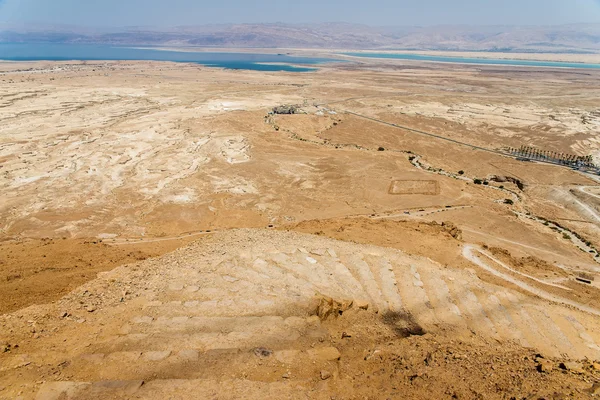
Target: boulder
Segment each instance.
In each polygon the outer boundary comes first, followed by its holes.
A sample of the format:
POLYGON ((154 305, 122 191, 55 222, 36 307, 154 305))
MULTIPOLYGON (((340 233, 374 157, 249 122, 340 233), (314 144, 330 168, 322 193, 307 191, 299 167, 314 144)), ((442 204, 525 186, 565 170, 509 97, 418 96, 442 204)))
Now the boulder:
POLYGON ((571 362, 573 361, 569 362, 564 362, 560 364, 560 368, 567 371, 575 373, 584 373, 584 370, 581 364, 577 362, 571 362))
POLYGON ((320 348, 312 349, 308 351, 310 357, 319 361, 332 361, 339 360, 342 354, 336 348, 332 347, 326 347, 320 348))
POLYGON ((589 389, 589 393, 593 396, 597 396, 600 395, 600 383, 594 383, 592 387, 589 389))
POLYGON ((544 373, 551 373, 554 368, 554 364, 549 360, 544 359, 540 359, 538 360, 537 369, 538 371, 544 373))
POLYGON ((455 239, 460 241, 461 239, 462 241, 462 231, 455 225, 451 222, 446 221, 441 224, 445 231, 449 234, 455 239))
POLYGON ((320 301, 316 311, 317 316, 323 321, 331 317, 335 318, 341 315, 346 311, 351 308, 353 304, 353 300, 345 300, 339 301, 326 297, 320 299, 320 301))
POLYGON ((354 305, 359 309, 366 310, 368 310, 369 306, 369 302, 365 300, 360 299, 354 301, 354 305))

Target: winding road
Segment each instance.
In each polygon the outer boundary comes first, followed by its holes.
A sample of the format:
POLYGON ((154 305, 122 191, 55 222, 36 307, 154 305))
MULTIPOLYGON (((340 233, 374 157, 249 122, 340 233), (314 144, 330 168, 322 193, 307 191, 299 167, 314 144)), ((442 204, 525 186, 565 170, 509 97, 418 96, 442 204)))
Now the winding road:
POLYGON ((507 282, 511 283, 532 294, 545 300, 556 303, 563 304, 600 317, 600 311, 596 309, 583 304, 578 303, 562 297, 551 294, 545 291, 532 286, 512 276, 497 270, 481 259, 476 253, 479 253, 485 256, 491 260, 494 258, 483 250, 471 245, 464 245, 462 254, 465 258, 486 271, 499 278, 507 282))

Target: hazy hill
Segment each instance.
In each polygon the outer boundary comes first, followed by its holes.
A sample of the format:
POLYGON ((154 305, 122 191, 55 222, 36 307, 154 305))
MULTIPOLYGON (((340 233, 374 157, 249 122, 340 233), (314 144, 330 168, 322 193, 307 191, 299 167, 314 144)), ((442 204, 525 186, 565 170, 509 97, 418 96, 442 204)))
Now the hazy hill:
POLYGON ((175 45, 233 47, 287 47, 322 48, 455 50, 583 52, 600 52, 600 24, 588 24, 539 27, 495 26, 373 27, 364 25, 341 23, 311 24, 279 24, 248 24, 185 26, 163 29, 148 27, 131 27, 119 29, 91 29, 66 26, 30 28, 26 27, 0 26, 0 42, 94 43, 128 45, 175 45))

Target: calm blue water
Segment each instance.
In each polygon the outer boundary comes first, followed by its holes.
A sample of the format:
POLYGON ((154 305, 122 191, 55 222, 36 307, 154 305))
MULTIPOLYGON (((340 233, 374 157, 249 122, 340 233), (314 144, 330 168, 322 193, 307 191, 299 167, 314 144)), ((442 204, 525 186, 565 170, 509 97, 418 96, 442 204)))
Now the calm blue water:
POLYGON ((43 44, 14 44, 0 43, 0 60, 19 61, 38 61, 42 60, 55 61, 88 60, 137 60, 183 62, 199 63, 206 66, 233 69, 264 71, 310 72, 317 69, 303 66, 335 61, 330 59, 299 57, 294 57, 285 55, 244 53, 217 53, 195 52, 166 51, 147 49, 138 49, 97 45, 43 44), (302 65, 300 67, 288 64, 302 65))
POLYGON ((420 61, 426 61, 471 64, 494 65, 526 66, 545 67, 575 68, 588 69, 600 69, 600 64, 593 64, 558 62, 518 60, 488 59, 459 57, 437 56, 410 54, 367 53, 343 53, 346 55, 358 57, 393 59, 398 59, 420 61))

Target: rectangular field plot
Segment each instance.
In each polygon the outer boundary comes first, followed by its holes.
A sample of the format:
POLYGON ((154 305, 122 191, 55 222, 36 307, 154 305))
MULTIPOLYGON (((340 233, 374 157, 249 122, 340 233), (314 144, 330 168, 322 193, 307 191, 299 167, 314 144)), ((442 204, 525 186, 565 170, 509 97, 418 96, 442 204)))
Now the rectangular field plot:
POLYGON ((412 194, 423 195, 435 195, 439 194, 439 185, 438 181, 432 180, 395 180, 390 184, 389 194, 398 195, 408 195, 412 194))

